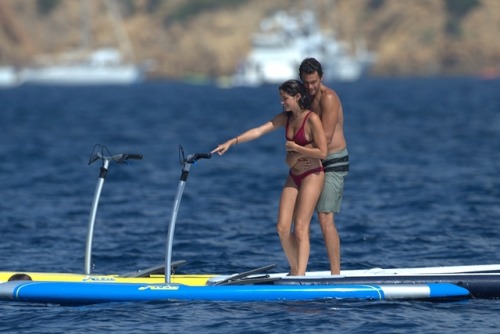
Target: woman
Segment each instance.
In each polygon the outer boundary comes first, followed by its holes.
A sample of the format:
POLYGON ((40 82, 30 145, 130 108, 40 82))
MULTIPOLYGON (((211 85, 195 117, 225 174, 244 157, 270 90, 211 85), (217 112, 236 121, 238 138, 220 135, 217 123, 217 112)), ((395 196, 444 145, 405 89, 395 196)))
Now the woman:
POLYGON ((290 275, 305 275, 310 251, 309 232, 310 223, 315 207, 323 186, 324 174, 321 162, 327 155, 327 148, 326 137, 319 116, 310 111, 310 103, 304 86, 299 80, 288 80, 279 86, 279 90, 283 111, 261 126, 253 128, 218 146, 212 152, 222 155, 233 145, 254 140, 281 127, 285 127, 286 137, 286 163, 291 167, 280 198, 277 229, 283 249, 290 265, 290 275), (293 168, 299 159, 309 161, 309 167, 305 170, 298 170, 293 168), (292 222, 295 226, 292 234, 292 222))

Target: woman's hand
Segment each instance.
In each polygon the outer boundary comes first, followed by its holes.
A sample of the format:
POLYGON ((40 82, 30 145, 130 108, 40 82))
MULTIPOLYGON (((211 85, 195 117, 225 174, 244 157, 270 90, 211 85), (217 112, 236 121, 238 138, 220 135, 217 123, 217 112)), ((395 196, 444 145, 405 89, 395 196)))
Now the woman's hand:
POLYGON ((293 141, 287 140, 285 146, 287 152, 292 151, 296 151, 296 147, 299 146, 293 141))
POLYGON ((309 159, 305 158, 301 157, 303 158, 298 159, 295 164, 294 167, 294 169, 300 172, 305 171, 310 169, 311 165, 311 163, 309 159))
POLYGON ((211 151, 211 154, 216 153, 220 154, 218 155, 223 155, 232 145, 237 144, 238 144, 238 137, 236 137, 234 138, 229 140, 222 144, 218 145, 215 149, 211 151))
POLYGON ((285 161, 287 165, 291 168, 293 168, 297 162, 297 161, 303 156, 294 150, 294 148, 298 145, 293 141, 287 141, 285 145, 286 151, 286 157, 285 161))
POLYGON ((299 155, 295 153, 297 152, 291 151, 287 151, 286 156, 286 157, 285 161, 287 165, 291 168, 296 164, 299 157, 299 155))
POLYGON ((220 155, 222 155, 228 150, 231 145, 232 144, 228 141, 224 143, 219 145, 213 150, 211 152, 212 154, 217 153, 220 155))

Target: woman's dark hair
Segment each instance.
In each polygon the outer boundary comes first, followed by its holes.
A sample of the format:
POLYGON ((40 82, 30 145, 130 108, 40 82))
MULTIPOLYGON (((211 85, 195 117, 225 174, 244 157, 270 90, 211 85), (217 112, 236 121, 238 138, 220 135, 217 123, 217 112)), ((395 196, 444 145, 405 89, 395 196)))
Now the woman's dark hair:
POLYGON ((298 101, 299 106, 303 109, 310 109, 311 105, 305 86, 301 82, 297 80, 287 80, 279 86, 279 90, 291 96, 295 96, 299 93, 301 97, 298 101))
POLYGON ((302 78, 302 74, 312 74, 316 71, 321 79, 323 75, 323 72, 321 64, 314 58, 307 58, 302 61, 302 62, 299 68, 299 78, 302 78))

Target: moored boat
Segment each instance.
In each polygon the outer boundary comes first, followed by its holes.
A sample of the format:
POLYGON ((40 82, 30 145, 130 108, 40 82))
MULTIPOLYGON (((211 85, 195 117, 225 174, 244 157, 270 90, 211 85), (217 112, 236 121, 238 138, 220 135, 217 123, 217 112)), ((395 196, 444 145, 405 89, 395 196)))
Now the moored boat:
POLYGON ((278 11, 273 15, 262 20, 259 31, 252 36, 251 50, 238 67, 232 78, 232 86, 256 86, 264 84, 278 84, 286 80, 297 77, 299 65, 304 58, 313 57, 322 63, 327 81, 355 81, 362 77, 375 61, 376 57, 374 53, 367 50, 363 42, 356 43, 353 52, 346 42, 338 39, 332 31, 325 31, 321 29, 314 11, 305 10, 303 11, 278 11))

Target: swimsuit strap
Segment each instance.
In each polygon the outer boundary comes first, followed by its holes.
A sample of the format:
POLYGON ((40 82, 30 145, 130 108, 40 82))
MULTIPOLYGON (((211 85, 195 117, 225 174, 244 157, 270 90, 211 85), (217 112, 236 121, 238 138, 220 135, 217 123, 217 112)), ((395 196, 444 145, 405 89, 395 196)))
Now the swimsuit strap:
POLYGON ((292 114, 288 115, 288 116, 285 129, 285 135, 287 140, 292 140, 296 142, 297 142, 297 138, 302 131, 303 144, 302 142, 296 143, 298 144, 302 146, 303 146, 312 142, 313 141, 306 142, 305 133, 305 124, 312 111, 309 111, 304 118, 304 119, 301 125, 297 131, 294 135, 292 139, 288 138, 288 130, 289 122, 291 115, 292 114))
MULTIPOLYGON (((306 124, 307 119, 311 113, 311 112, 312 111, 308 112, 304 118, 303 122, 302 123, 294 137, 302 131, 303 132, 305 132, 305 122, 306 124)), ((304 134, 304 139, 305 137, 305 133, 304 134)))

